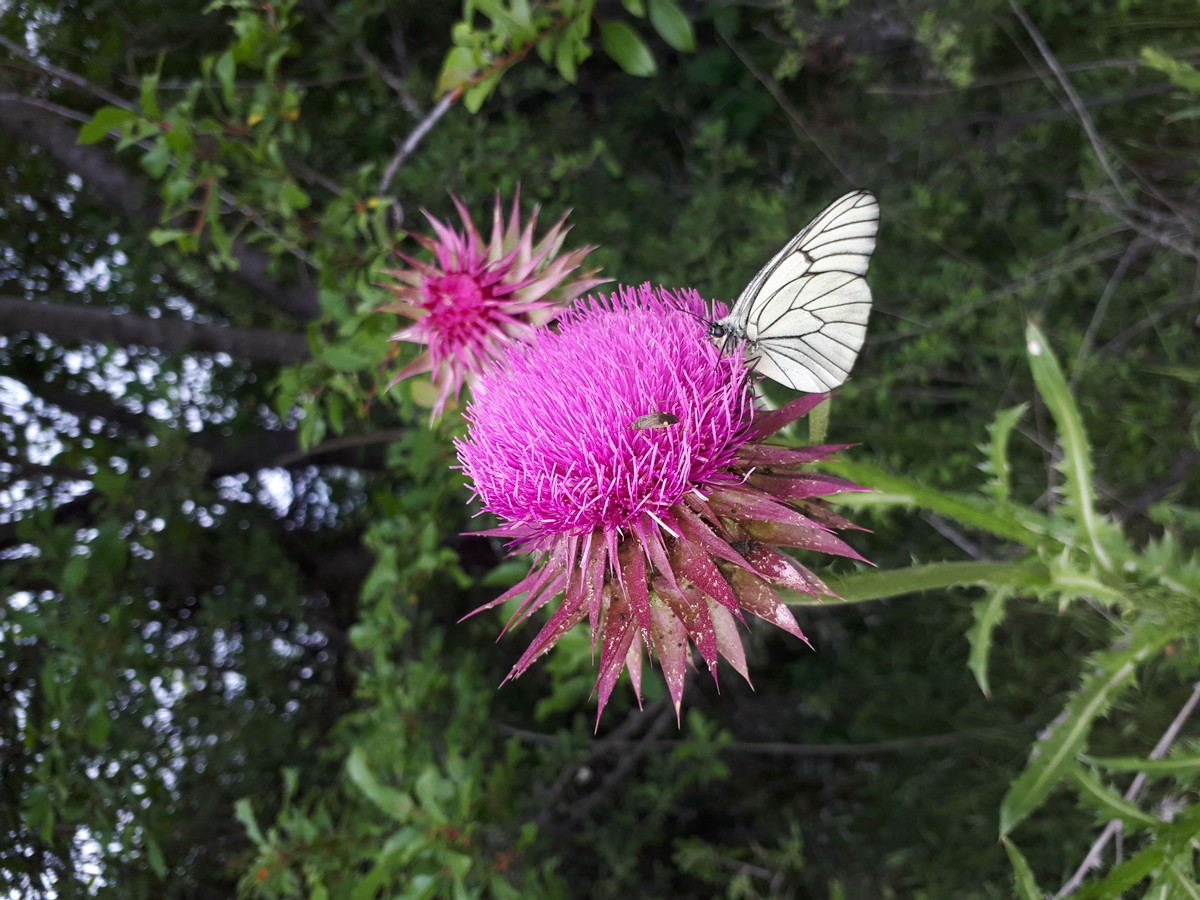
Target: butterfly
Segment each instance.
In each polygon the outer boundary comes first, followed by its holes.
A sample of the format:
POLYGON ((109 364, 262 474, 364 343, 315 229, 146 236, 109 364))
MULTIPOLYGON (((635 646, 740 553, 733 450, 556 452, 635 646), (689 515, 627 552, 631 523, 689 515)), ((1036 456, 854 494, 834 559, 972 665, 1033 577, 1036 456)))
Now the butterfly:
POLYGON ((710 337, 719 342, 723 353, 743 344, 747 364, 764 376, 799 391, 819 394, 845 382, 864 342, 872 298, 865 276, 875 244, 879 220, 878 202, 870 192, 859 190, 845 195, 826 208, 773 257, 740 294, 728 316, 708 324, 710 337))

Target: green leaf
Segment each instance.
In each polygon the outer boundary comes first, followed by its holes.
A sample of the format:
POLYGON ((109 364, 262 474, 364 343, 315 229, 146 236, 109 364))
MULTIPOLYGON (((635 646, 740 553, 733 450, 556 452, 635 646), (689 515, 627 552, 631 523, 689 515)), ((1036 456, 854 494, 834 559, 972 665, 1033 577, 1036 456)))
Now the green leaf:
MULTIPOLYGON (((143 114, 147 117, 153 119, 159 119, 162 112, 157 100, 157 93, 159 81, 159 75, 157 70, 155 73, 144 75, 141 81, 139 101, 143 114)), ((158 60, 158 68, 161 69, 162 61, 161 54, 158 60)))
POLYGON ((616 21, 606 21, 601 23, 601 39, 604 50, 626 73, 639 77, 648 77, 656 73, 656 64, 650 50, 640 36, 626 22, 616 21))
POLYGON ((231 52, 227 51, 216 60, 214 67, 214 72, 221 90, 223 100, 227 108, 231 108, 235 105, 236 95, 235 79, 236 75, 236 63, 231 52))
POLYGON ((478 83, 473 85, 466 90, 463 96, 463 105, 469 112, 473 114, 479 111, 483 104, 494 91, 498 85, 502 72, 494 72, 483 79, 478 83))
POLYGON ((1030 366, 1039 394, 1055 420, 1064 457, 1061 466, 1065 482, 1066 510, 1079 525, 1087 538, 1097 563, 1106 571, 1112 571, 1112 562, 1101 542, 1099 518, 1094 506, 1094 492, 1092 484, 1092 458, 1082 418, 1071 394, 1068 385, 1044 335, 1034 324, 1030 323, 1026 329, 1027 352, 1030 366))
POLYGON ((105 138, 108 133, 124 123, 137 118, 137 114, 130 110, 112 106, 103 106, 98 109, 90 121, 82 126, 76 143, 83 145, 94 144, 105 138))
POLYGON ((1010 498, 1011 469, 1008 458, 1008 447, 1009 439, 1015 426, 1027 409, 1029 404, 1023 403, 998 413, 993 422, 988 425, 989 440, 982 448, 987 458, 983 468, 993 477, 983 489, 998 501, 1007 502, 1010 498))
POLYGON ((1001 841, 1008 856, 1013 869, 1014 893, 1021 900, 1044 900, 1045 894, 1038 886, 1033 872, 1024 856, 1012 841, 1002 837, 1001 841))
POLYGON ((189 235, 191 232, 185 229, 169 228, 153 228, 148 235, 149 240, 153 246, 158 247, 173 242, 189 235))
POLYGON ((1072 766, 1070 773, 1078 789, 1081 801, 1098 812, 1103 820, 1119 819, 1128 826, 1155 828, 1161 824, 1159 820, 1125 799, 1100 782, 1093 774, 1079 766, 1072 766))
POLYGON ((144 170, 152 177, 156 179, 162 178, 170 166, 173 156, 167 143, 164 138, 160 137, 149 150, 144 153, 141 159, 141 164, 144 170))
POLYGON ((565 35, 562 40, 558 42, 554 56, 555 67, 566 81, 573 84, 576 82, 577 76, 576 49, 578 42, 565 35))
MULTIPOLYGON (((868 571, 842 576, 823 576, 827 586, 837 594, 843 602, 862 602, 929 590, 936 590, 959 586, 982 585, 1038 588, 1050 585, 1046 566, 1036 561, 987 562, 967 561, 929 564, 882 571, 868 571)), ((790 594, 790 603, 806 606, 805 595, 790 594)), ((821 603, 838 602, 825 597, 821 603)), ((807 602, 813 602, 809 596, 807 602)))
POLYGON ((259 848, 266 848, 268 843, 258 824, 249 798, 241 798, 235 802, 235 818, 243 825, 250 840, 259 848))
MULTIPOLYGON (((909 505, 934 512, 965 525, 1032 548, 1045 546, 1051 526, 1048 522, 1044 524, 1044 531, 1036 531, 1016 516, 1016 511, 998 511, 995 504, 985 504, 975 498, 945 493, 924 485, 914 480, 890 474, 870 464, 838 460, 822 462, 821 468, 887 494, 894 505, 909 505)), ((877 495, 866 494, 852 495, 846 494, 844 502, 849 505, 871 505, 879 500, 877 495)), ((1043 525, 1035 518, 1027 517, 1029 522, 1043 525)))
POLYGON ((1168 54, 1158 49, 1147 46, 1141 49, 1141 58, 1146 65, 1166 75, 1173 84, 1192 94, 1200 94, 1200 69, 1187 63, 1177 60, 1168 54))
POLYGON ((386 815, 399 822, 406 822, 411 816, 414 803, 407 793, 380 783, 371 772, 363 748, 355 746, 347 760, 346 767, 347 775, 360 791, 386 815))
POLYGON ((89 566, 89 561, 87 557, 82 555, 77 555, 71 557, 63 568, 60 583, 61 590, 65 593, 73 592, 80 587, 86 577, 89 566))
POLYGON ((1149 876, 1162 865, 1165 855, 1165 851, 1162 845, 1156 842, 1145 848, 1129 859, 1113 868, 1103 880, 1088 886, 1073 896, 1073 900, 1097 900, 1122 897, 1137 884, 1149 876))
POLYGON ((1012 785, 1002 801, 1000 813, 1000 833, 1005 836, 1042 804, 1067 773, 1075 758, 1084 746, 1094 722, 1105 713, 1117 695, 1132 683, 1138 666, 1167 643, 1171 636, 1170 630, 1143 624, 1141 628, 1130 633, 1128 649, 1096 655, 1094 671, 1086 676, 1080 689, 1068 702, 1062 715, 1050 726, 1049 733, 1035 745, 1033 754, 1025 770, 1012 785))
POLYGON ((147 860, 154 874, 161 878, 165 876, 167 871, 165 861, 160 846, 153 836, 149 831, 143 831, 143 837, 147 860))
POLYGON ((310 205, 311 200, 308 194, 293 181, 287 180, 281 183, 279 199, 284 212, 288 213, 294 210, 304 209, 310 205))
POLYGON ((695 37, 692 25, 684 13, 673 0, 649 0, 649 19, 654 29, 666 43, 674 49, 683 52, 695 52, 695 37))
POLYGON ((370 367, 380 360, 382 352, 387 352, 385 347, 380 353, 373 348, 365 347, 355 343, 342 343, 325 346, 321 351, 319 357, 321 361, 338 371, 351 372, 361 371, 370 367))
POLYGON ((478 68, 476 53, 472 48, 459 46, 451 49, 444 60, 441 72, 439 76, 435 93, 438 96, 466 85, 474 75, 478 68))
MULTIPOLYGON (((1180 870, 1177 863, 1173 860, 1168 863, 1164 872, 1163 881, 1171 888, 1165 895, 1177 900, 1200 900, 1200 886, 1190 877, 1180 870)), ((1191 855, 1190 851, 1183 863, 1190 868, 1192 864, 1190 859, 1191 855)))
POLYGON ((1014 593, 1011 587, 997 587, 990 590, 987 595, 973 606, 974 624, 968 634, 970 649, 968 665, 985 697, 991 696, 988 678, 988 660, 994 631, 1003 619, 1006 603, 1014 593))
POLYGON ((101 747, 106 741, 110 733, 112 722, 106 705, 102 699, 96 699, 90 703, 85 713, 85 720, 84 737, 92 747, 101 747))
POLYGON ((1181 755, 1155 760, 1133 757, 1083 757, 1089 764, 1114 772, 1137 772, 1160 777, 1188 777, 1200 773, 1200 756, 1190 755, 1181 755))
POLYGON ((645 0, 622 0, 622 4, 627 11, 632 15, 639 18, 644 18, 646 14, 645 0))

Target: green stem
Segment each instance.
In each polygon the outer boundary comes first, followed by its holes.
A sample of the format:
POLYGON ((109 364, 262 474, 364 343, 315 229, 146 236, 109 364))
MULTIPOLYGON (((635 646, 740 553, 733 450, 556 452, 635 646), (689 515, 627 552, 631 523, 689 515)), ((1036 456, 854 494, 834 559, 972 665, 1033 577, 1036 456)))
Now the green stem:
POLYGON ((1042 563, 1023 560, 1009 562, 979 562, 975 561, 935 563, 885 571, 866 571, 843 576, 824 577, 825 582, 841 599, 828 598, 818 601, 793 593, 789 602, 795 605, 819 605, 823 603, 854 603, 893 597, 921 591, 944 589, 955 586, 988 584, 993 586, 1034 587, 1049 583, 1049 573, 1042 563))

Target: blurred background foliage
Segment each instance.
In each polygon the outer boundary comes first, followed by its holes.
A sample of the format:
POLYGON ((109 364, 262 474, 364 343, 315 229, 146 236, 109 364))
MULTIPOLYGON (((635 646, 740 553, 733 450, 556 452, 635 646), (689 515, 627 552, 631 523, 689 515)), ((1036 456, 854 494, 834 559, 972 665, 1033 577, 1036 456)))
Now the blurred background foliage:
MULTIPOLYGON (((216 897, 655 896, 1002 897, 1066 883, 1115 807, 1097 790, 1044 792, 1023 806, 1013 785, 1048 726, 1075 694, 1112 710, 1087 744, 1094 756, 1144 756, 1180 710, 1197 675, 1195 577, 1181 552, 1198 533, 1198 187, 1200 12, 1193 1, 1012 3, 665 0, 453 3, 313 0, 184 2, 0 2, 0 585, 0 886, 8 896, 216 897), (884 218, 871 278, 877 304, 865 353, 834 405, 830 439, 858 443, 849 460, 907 480, 852 515, 873 530, 855 543, 881 570, 878 600, 796 609, 816 652, 761 628, 746 639, 755 685, 690 683, 681 730, 654 683, 644 711, 622 690, 593 738, 589 646, 576 634, 520 681, 495 689, 524 644, 493 614, 457 621, 521 576, 496 543, 476 537, 452 450, 455 417, 428 428, 429 392, 413 381, 383 390, 399 360, 377 275, 428 211, 451 214, 450 191, 480 211, 519 187, 526 213, 540 203, 546 223, 572 208, 570 245, 596 244, 592 258, 620 283, 659 282, 728 301, 787 238, 846 188, 878 193, 884 218), (962 522, 935 488, 988 498, 998 516, 1022 508, 1046 518, 1040 584, 915 592, 897 573, 916 563, 1016 560, 1021 548, 981 523, 962 522), (1061 537, 1086 519, 1058 446, 1092 454, 1094 494, 1124 569, 1097 568, 1100 546, 1061 537), (1036 320, 1063 368, 1059 394, 1034 389, 1025 327, 1036 320), (1006 440, 1011 500, 994 493, 997 414, 1029 403, 1006 440), (1136 684, 1105 681, 1121 648, 1139 652, 1136 684), (1091 445, 1062 436, 1068 384, 1091 445), (967 634, 990 655, 983 695, 967 634), (1099 573, 1065 591, 1063 573, 1099 573)), ((1180 815, 1175 832, 1139 820, 1153 896, 1188 890, 1196 726, 1176 736, 1182 758, 1142 808, 1180 815)), ((1121 896, 1118 880, 1092 895, 1121 896)))

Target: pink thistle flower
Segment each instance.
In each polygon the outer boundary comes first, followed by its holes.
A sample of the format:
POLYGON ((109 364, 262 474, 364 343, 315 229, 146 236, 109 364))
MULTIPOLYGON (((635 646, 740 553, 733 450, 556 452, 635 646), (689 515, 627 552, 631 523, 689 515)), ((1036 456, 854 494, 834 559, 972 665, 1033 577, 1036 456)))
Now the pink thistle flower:
POLYGON ((765 443, 766 438, 815 407, 826 395, 807 395, 772 413, 757 409, 741 355, 723 356, 706 335, 707 309, 696 291, 670 292, 645 286, 581 302, 528 345, 514 347, 479 380, 465 414, 469 431, 457 444, 460 462, 483 506, 502 521, 501 527, 482 533, 507 537, 536 560, 528 576, 475 613, 524 595, 504 630, 522 622, 557 596, 564 598, 505 680, 519 676, 584 617, 600 650, 597 723, 622 671, 627 668, 640 701, 643 648, 657 656, 678 718, 692 643, 716 680, 718 656, 749 680, 738 629, 747 611, 808 642, 776 588, 788 588, 814 598, 832 594, 815 574, 778 548, 783 546, 863 559, 832 531, 853 526, 815 498, 863 488, 846 481, 800 469, 848 445, 791 448, 765 443))
POLYGON ((524 229, 520 223, 518 192, 505 228, 499 195, 495 202, 491 239, 485 243, 464 204, 451 195, 464 227, 460 232, 425 212, 435 236, 411 235, 435 257, 433 261, 423 261, 398 253, 410 268, 383 270, 395 282, 387 285, 398 300, 381 308, 414 320, 412 324, 393 335, 391 340, 423 344, 428 348, 394 377, 392 384, 418 374, 431 373, 437 393, 431 418, 438 419, 451 396, 457 398, 464 384, 473 382, 488 361, 495 359, 509 342, 531 339, 536 327, 554 319, 557 309, 607 279, 594 278, 595 270, 569 276, 578 269, 593 246, 559 254, 568 230, 565 215, 535 244, 533 235, 538 213, 536 207, 524 229))

